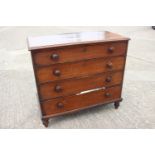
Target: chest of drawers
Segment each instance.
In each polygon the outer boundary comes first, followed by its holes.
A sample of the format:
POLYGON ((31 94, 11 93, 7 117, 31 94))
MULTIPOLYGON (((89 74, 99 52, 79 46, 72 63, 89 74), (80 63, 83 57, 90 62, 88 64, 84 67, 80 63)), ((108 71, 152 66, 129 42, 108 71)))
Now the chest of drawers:
POLYGON ((127 38, 107 31, 105 32, 84 32, 78 33, 57 35, 40 37, 28 37, 28 46, 31 53, 37 88, 42 115, 42 119, 43 123, 47 128, 49 118, 56 116, 65 114, 88 108, 103 104, 114 103, 115 108, 117 109, 121 100, 122 100, 121 96, 123 81, 126 57, 127 53, 127 49, 129 38, 127 38))

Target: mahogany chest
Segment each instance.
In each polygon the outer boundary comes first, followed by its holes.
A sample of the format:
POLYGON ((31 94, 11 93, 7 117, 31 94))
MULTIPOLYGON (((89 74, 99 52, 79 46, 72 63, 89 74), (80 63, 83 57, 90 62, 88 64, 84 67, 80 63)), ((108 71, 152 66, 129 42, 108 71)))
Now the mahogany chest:
POLYGON ((35 37, 28 37, 28 46, 31 53, 37 88, 40 104, 42 115, 42 119, 43 123, 47 128, 49 118, 56 116, 65 114, 92 107, 103 104, 114 103, 116 110, 119 106, 120 101, 122 101, 121 94, 122 90, 123 80, 127 50, 129 38, 124 37, 110 32, 104 31, 106 32, 85 32, 69 34, 65 34, 49 36, 35 37))

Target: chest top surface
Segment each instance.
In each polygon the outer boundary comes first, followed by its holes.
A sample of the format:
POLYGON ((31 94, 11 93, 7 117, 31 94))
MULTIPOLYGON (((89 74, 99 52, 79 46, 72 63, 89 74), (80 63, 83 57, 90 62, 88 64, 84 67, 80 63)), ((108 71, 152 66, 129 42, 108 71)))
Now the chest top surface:
POLYGON ((28 46, 29 50, 41 49, 46 48, 58 47, 72 45, 96 43, 105 42, 114 41, 129 40, 129 38, 121 36, 121 35, 106 31, 101 31, 103 32, 87 32, 69 33, 61 34, 57 35, 45 36, 32 37, 28 37, 27 42, 28 42, 28 46))

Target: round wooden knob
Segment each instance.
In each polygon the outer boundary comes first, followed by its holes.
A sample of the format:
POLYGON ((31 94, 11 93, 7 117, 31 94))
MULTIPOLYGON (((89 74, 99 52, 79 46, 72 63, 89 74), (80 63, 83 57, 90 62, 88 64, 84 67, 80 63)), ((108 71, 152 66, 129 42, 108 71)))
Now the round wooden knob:
POLYGON ((58 103, 57 104, 58 109, 59 108, 63 108, 64 106, 64 104, 60 102, 58 103))
POLYGON ((112 81, 112 77, 110 76, 108 77, 107 77, 105 81, 107 82, 111 82, 112 81))
POLYGON ((53 71, 53 74, 56 76, 60 76, 61 74, 60 70, 56 69, 53 71))
POLYGON ((107 92, 106 94, 105 92, 105 97, 111 97, 111 94, 107 92))
POLYGON ((108 62, 107 65, 107 66, 110 70, 113 66, 113 63, 112 62, 108 62))
POLYGON ((62 87, 60 85, 56 85, 55 88, 56 93, 57 92, 61 92, 62 91, 62 87))
POLYGON ((109 53, 113 53, 115 48, 113 47, 109 47, 108 50, 109 53))
POLYGON ((51 55, 51 59, 56 61, 57 60, 59 59, 59 55, 55 53, 51 55))

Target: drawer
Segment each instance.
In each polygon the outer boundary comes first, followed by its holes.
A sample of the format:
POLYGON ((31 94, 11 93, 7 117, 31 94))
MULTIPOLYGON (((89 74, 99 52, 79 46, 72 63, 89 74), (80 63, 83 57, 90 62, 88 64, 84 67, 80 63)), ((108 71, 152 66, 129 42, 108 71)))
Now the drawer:
POLYGON ((96 45, 92 45, 84 46, 73 46, 55 49, 44 49, 36 50, 39 52, 35 52, 33 56, 35 64, 41 66, 59 63, 70 62, 78 61, 83 60, 95 58, 105 57, 112 56, 124 55, 126 51, 127 47, 127 42, 116 42, 110 43, 110 42, 108 43, 104 43, 96 45))
POLYGON ((89 77, 79 78, 71 79, 55 82, 46 83, 39 86, 40 97, 42 101, 43 100, 64 96, 79 93, 83 91, 87 91, 87 90, 110 86, 117 85, 122 83, 123 72, 111 72, 113 73, 108 73, 104 74, 104 73, 97 75, 96 75, 89 77))
POLYGON ((67 96, 66 97, 62 97, 46 101, 45 101, 41 103, 42 110, 43 116, 52 115, 50 116, 55 115, 67 112, 74 110, 82 109, 88 107, 94 106, 98 104, 104 104, 102 103, 112 102, 115 100, 120 99, 121 91, 121 87, 119 86, 115 86, 117 87, 112 87, 107 89, 103 89, 96 91, 84 94, 67 96))
POLYGON ((122 57, 116 57, 104 59, 93 59, 85 61, 76 62, 74 63, 56 64, 51 66, 45 67, 40 67, 36 68, 36 75, 39 83, 44 83, 49 81, 53 81, 65 79, 84 76, 111 71, 120 70, 124 69, 125 57, 121 56, 122 57))

